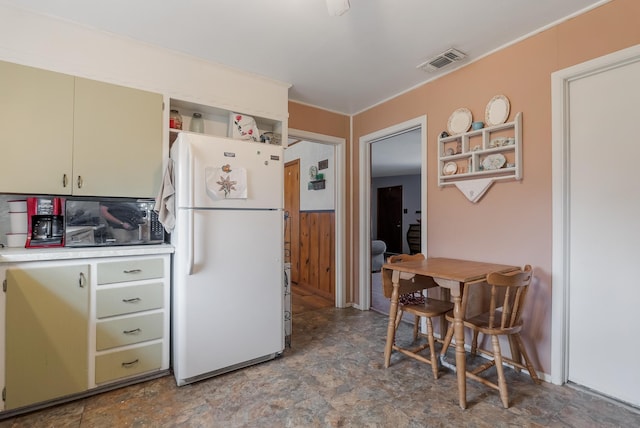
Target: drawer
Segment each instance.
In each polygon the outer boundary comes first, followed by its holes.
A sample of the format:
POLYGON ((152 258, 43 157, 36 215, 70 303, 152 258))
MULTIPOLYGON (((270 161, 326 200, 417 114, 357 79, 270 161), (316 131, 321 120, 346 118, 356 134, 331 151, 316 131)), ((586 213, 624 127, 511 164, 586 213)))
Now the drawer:
POLYGON ((97 297, 96 306, 96 314, 97 318, 101 318, 155 309, 163 308, 164 298, 163 287, 163 283, 154 283, 141 285, 104 289, 98 289, 96 293, 97 297))
POLYGON ((150 371, 160 369, 162 360, 162 343, 157 343, 145 346, 101 355, 96 357, 95 366, 95 383, 99 384, 144 373, 150 371))
POLYGON ((153 313, 155 314, 142 315, 121 319, 98 322, 96 325, 96 349, 99 351, 121 346, 133 344, 155 339, 159 339, 163 337, 163 313, 153 313))
POLYGON ((164 260, 161 258, 156 258, 152 259, 146 259, 122 261, 101 262, 97 264, 97 281, 98 285, 147 279, 162 278, 164 275, 164 260))

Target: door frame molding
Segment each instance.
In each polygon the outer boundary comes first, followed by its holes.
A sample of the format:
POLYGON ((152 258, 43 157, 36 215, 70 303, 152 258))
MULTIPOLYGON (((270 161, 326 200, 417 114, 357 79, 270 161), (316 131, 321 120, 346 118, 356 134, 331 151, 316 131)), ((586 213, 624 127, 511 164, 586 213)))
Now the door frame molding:
POLYGON ((360 238, 359 247, 359 294, 358 303, 353 306, 361 310, 369 310, 371 303, 371 256, 370 252, 371 232, 371 144, 378 140, 390 137, 419 127, 421 131, 420 135, 421 143, 421 221, 422 227, 421 246, 423 254, 427 255, 427 167, 427 115, 417 117, 360 137, 359 142, 359 234, 360 238))
MULTIPOLYGON (((287 187, 286 183, 287 179, 287 167, 293 165, 297 165, 298 171, 298 181, 297 183, 298 187, 297 191, 298 195, 298 235, 299 235, 299 230, 300 211, 299 207, 300 203, 300 175, 299 177, 300 169, 300 157, 289 161, 285 161, 284 165, 285 175, 285 207, 286 208, 287 187)), ((293 284, 293 273, 294 269, 293 250, 292 252, 293 245, 292 240, 293 242, 293 227, 291 227, 289 234, 289 260, 291 266, 290 279, 293 284)), ((299 258, 299 251, 296 262, 298 262, 297 271, 298 277, 300 273, 299 258)), ((291 214, 289 214, 288 220, 290 225, 294 225, 291 219, 291 214)), ((285 221, 285 230, 284 235, 286 238, 286 227, 287 223, 285 221)), ((300 241, 299 236, 298 237, 297 243, 299 247, 300 241)), ((285 261, 286 259, 286 240, 285 242, 285 261)), ((287 210, 285 209, 286 214, 287 210)))
POLYGON ((334 146, 335 152, 335 215, 336 219, 335 230, 335 306, 339 308, 345 308, 347 305, 346 300, 346 279, 344 265, 346 254, 345 218, 346 164, 346 139, 297 129, 288 128, 288 137, 306 141, 334 146))
POLYGON ((570 103, 569 84, 574 81, 634 62, 640 61, 640 45, 631 47, 551 73, 552 111, 552 273, 551 368, 551 382, 560 385, 568 382, 569 368, 568 350, 569 344, 569 262, 570 248, 569 244, 570 226, 570 185, 569 181, 570 167, 570 158, 569 111, 570 103))

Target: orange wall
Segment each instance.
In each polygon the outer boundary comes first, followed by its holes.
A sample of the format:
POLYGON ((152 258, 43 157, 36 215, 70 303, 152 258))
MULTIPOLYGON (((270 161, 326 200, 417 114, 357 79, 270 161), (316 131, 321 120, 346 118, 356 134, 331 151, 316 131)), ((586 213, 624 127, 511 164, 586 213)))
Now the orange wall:
MULTIPOLYGON (((536 280, 531 291, 524 335, 531 351, 535 366, 547 374, 550 369, 551 315, 552 207, 551 176, 551 72, 640 43, 640 0, 615 0, 600 7, 506 48, 454 72, 355 116, 353 120, 354 163, 358 163, 359 137, 426 113, 428 126, 427 183, 428 255, 460 258, 519 265, 530 264, 535 268, 536 280), (523 181, 496 182, 477 204, 470 203, 454 186, 439 188, 437 184, 437 137, 446 127, 449 115, 460 106, 472 110, 474 120, 484 120, 484 110, 488 101, 496 94, 503 94, 509 98, 511 106, 510 122, 517 111, 523 113, 523 181)), ((354 195, 358 194, 357 174, 358 166, 353 165, 354 195)), ((352 226, 357 233, 357 223, 352 226)))
MULTIPOLYGON (((346 148, 349 155, 347 166, 351 184, 347 184, 347 200, 358 198, 358 142, 360 137, 410 119, 426 114, 428 119, 427 190, 428 244, 429 256, 444 256, 521 265, 532 264, 536 270, 536 280, 531 291, 524 335, 536 367, 546 373, 550 371, 552 209, 551 192, 551 73, 558 70, 640 43, 640 0, 613 0, 604 5, 533 36, 353 117, 353 148, 346 148), (510 121, 516 112, 523 112, 523 180, 516 182, 499 182, 494 184, 477 204, 472 204, 453 186, 441 188, 437 187, 437 137, 446 127, 448 117, 458 107, 468 107, 476 120, 483 120, 486 103, 496 94, 506 94, 511 104, 510 121)), ((293 128, 348 138, 348 117, 290 102, 289 125, 293 128)), ((349 249, 347 254, 348 282, 354 301, 358 302, 358 206, 354 203, 352 212, 347 212, 349 249)))
POLYGON ((289 111, 289 127, 295 129, 343 138, 349 140, 349 116, 320 109, 310 106, 290 101, 288 105, 289 111))

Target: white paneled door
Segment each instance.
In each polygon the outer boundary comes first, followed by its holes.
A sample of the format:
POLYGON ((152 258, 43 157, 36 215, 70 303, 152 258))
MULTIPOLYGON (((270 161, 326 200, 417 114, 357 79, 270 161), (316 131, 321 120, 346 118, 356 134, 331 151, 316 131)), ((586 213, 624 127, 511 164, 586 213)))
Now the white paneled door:
POLYGON ((569 177, 568 267, 569 279, 568 379, 573 382, 634 405, 640 405, 640 366, 637 359, 640 354, 640 326, 638 315, 640 308, 640 280, 637 267, 640 259, 640 152, 640 61, 594 73, 574 80, 569 85, 569 177))

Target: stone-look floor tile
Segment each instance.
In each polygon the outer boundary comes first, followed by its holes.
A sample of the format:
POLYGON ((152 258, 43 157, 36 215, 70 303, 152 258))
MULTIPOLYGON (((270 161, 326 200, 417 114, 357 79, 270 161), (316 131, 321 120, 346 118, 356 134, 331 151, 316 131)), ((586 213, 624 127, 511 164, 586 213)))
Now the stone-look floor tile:
MULTIPOLYGON (((63 405, 0 421, 0 427, 63 427, 86 428, 119 427, 311 427, 488 427, 615 427, 640 426, 640 413, 630 408, 571 387, 548 384, 535 385, 527 375, 507 369, 509 387, 510 407, 504 410, 497 391, 473 381, 467 381, 468 409, 459 409, 456 375, 446 368, 440 368, 438 379, 434 379, 430 366, 394 352, 389 369, 383 367, 383 354, 388 319, 379 313, 345 309, 328 308, 294 315, 292 347, 285 349, 283 356, 271 361, 178 388, 171 375, 63 405)), ((411 326, 401 324, 396 342, 406 344, 411 342, 411 326)), ((449 361, 456 361, 451 348, 447 353, 449 361)), ((471 367, 481 361, 469 357, 468 362, 471 367)), ((495 377, 495 368, 486 375, 495 377)))

